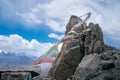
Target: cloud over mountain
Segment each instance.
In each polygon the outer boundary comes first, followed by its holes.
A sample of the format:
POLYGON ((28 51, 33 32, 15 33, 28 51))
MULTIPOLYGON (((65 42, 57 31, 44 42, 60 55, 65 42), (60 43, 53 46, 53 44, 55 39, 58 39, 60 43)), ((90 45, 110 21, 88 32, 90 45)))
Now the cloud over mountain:
POLYGON ((54 44, 50 43, 43 43, 36 41, 38 40, 33 39, 30 41, 27 40, 20 36, 16 34, 11 34, 13 35, 6 36, 0 35, 0 50, 7 52, 13 52, 17 54, 24 53, 27 55, 34 56, 40 57, 39 56, 41 55, 54 44))

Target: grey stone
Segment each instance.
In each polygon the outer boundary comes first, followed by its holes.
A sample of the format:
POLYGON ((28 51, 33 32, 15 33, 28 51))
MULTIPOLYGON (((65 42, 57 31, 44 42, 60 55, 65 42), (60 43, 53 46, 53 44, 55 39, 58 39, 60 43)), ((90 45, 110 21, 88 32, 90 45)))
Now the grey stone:
POLYGON ((75 72, 74 76, 72 80, 86 80, 95 76, 96 75, 95 71, 99 69, 100 60, 100 56, 97 54, 90 54, 88 55, 87 55, 84 57, 83 58, 75 72))

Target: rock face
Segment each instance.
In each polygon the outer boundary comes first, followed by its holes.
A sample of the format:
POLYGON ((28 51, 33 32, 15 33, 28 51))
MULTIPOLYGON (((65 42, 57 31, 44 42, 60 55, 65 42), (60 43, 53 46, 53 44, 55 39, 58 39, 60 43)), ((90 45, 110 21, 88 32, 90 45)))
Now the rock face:
MULTIPOLYGON (((101 29, 98 24, 89 23, 89 24, 86 28, 86 32, 82 27, 80 30, 76 30, 76 31, 79 35, 75 40, 71 41, 67 41, 63 43, 62 49, 55 61, 50 71, 49 72, 48 77, 45 79, 48 80, 85 80, 120 80, 120 51, 112 47, 105 45, 103 39, 103 34, 101 29)), ((76 16, 71 16, 71 17, 66 27, 66 31, 65 34, 70 31, 71 27, 75 24, 79 22, 81 20, 76 16)))

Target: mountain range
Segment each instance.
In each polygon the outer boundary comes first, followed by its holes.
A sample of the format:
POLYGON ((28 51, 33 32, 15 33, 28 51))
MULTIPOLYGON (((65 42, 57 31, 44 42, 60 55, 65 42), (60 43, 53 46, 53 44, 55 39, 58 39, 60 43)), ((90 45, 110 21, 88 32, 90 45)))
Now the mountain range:
POLYGON ((18 54, 10 52, 6 52, 0 51, 0 66, 13 66, 26 65, 30 65, 34 62, 33 61, 38 57, 30 56, 25 55, 25 53, 18 54))

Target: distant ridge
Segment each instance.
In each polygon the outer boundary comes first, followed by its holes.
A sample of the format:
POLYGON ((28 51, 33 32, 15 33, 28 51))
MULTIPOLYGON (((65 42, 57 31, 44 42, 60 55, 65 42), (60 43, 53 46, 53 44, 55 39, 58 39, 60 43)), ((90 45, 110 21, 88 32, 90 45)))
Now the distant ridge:
POLYGON ((12 53, 10 52, 6 52, 0 51, 0 66, 13 66, 26 65, 31 65, 32 63, 36 58, 37 57, 32 56, 28 56, 23 53, 19 54, 12 53))

